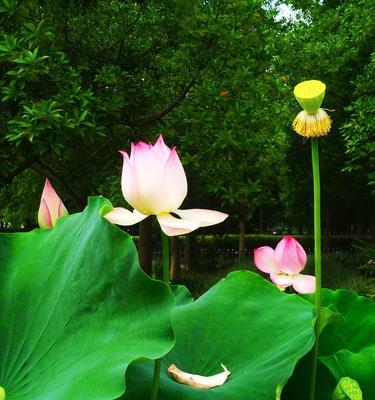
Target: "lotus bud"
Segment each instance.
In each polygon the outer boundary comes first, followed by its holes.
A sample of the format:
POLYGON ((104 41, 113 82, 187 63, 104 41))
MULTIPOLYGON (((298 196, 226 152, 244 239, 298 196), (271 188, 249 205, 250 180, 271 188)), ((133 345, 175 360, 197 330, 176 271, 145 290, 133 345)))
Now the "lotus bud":
POLYGON ((56 224, 57 219, 63 216, 68 215, 68 212, 64 205, 62 201, 53 188, 48 179, 46 179, 43 191, 42 193, 40 205, 38 213, 38 221, 40 228, 44 229, 53 228, 56 224))
POLYGON ((348 377, 344 377, 340 379, 340 380, 334 391, 332 396, 332 400, 362 400, 362 392, 358 383, 354 380, 348 377))
POLYGON ((0 386, 0 400, 4 400, 5 398, 5 392, 4 388, 0 386))
POLYGON ((325 94, 326 86, 323 82, 316 80, 303 81, 294 87, 294 95, 303 109, 294 120, 293 125, 294 130, 299 134, 306 137, 316 137, 325 135, 331 130, 331 120, 327 113, 320 107, 323 101, 325 94))
POLYGON ((168 368, 168 372, 170 372, 174 380, 179 383, 199 389, 206 390, 214 387, 223 385, 231 373, 222 363, 221 365, 224 371, 218 374, 211 376, 203 376, 191 374, 180 370, 173 364, 168 368))

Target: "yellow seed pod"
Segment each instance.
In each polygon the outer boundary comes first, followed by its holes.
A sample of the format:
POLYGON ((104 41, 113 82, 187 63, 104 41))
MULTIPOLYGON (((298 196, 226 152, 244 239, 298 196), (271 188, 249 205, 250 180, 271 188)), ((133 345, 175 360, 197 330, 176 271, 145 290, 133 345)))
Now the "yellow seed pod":
POLYGON ((5 392, 4 388, 0 386, 0 400, 4 400, 5 398, 5 392))
POLYGON ((326 86, 323 82, 316 80, 310 80, 299 83, 295 86, 294 91, 294 95, 301 106, 307 113, 311 114, 315 114, 319 109, 323 101, 325 94, 326 86))
POLYGON ((322 109, 320 107, 324 98, 326 86, 323 82, 316 80, 310 80, 299 83, 294 89, 294 94, 298 102, 303 109, 294 120, 293 125, 294 130, 299 134, 305 137, 317 137, 325 135, 331 130, 331 120, 327 113, 322 109))

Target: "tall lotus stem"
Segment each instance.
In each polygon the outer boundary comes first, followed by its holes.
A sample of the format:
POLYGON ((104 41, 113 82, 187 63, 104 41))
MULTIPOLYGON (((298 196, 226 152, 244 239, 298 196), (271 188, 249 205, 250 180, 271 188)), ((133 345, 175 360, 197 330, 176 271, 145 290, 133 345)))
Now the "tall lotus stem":
POLYGON ((310 80, 299 83, 294 89, 294 94, 298 102, 303 109, 297 116, 292 124, 297 133, 307 138, 311 138, 312 159, 314 198, 314 258, 316 283, 315 300, 315 310, 316 314, 315 331, 316 339, 313 351, 313 358, 311 382, 310 395, 310 400, 315 400, 315 393, 317 370, 319 344, 320 322, 321 292, 321 227, 320 204, 320 178, 319 165, 318 142, 318 137, 327 135, 331 127, 331 120, 327 113, 320 107, 323 101, 325 94, 326 85, 320 81, 314 80, 310 80))
POLYGON ((310 400, 315 400, 315 388, 316 384, 317 368, 319 345, 320 317, 321 297, 321 221, 320 198, 320 178, 319 163, 318 140, 317 138, 311 138, 312 162, 313 176, 314 198, 314 260, 316 284, 315 301, 315 310, 316 314, 315 331, 316 339, 313 351, 313 358, 311 382, 310 393, 310 400))
MULTIPOLYGON (((162 230, 161 234, 162 240, 163 268, 163 281, 169 285, 169 273, 170 265, 169 238, 162 230)), ((158 396, 158 390, 160 378, 161 366, 161 359, 156 359, 154 366, 154 372, 152 385, 151 392, 151 400, 157 400, 158 396)))

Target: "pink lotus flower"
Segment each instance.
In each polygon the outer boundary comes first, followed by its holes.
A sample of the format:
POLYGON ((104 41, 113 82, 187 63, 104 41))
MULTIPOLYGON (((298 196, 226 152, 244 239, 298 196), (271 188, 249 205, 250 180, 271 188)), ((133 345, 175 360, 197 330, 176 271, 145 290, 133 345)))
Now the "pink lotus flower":
POLYGON ((53 188, 48 179, 46 179, 44 187, 42 194, 40 205, 38 213, 38 221, 40 228, 46 229, 47 228, 53 228, 56 224, 57 219, 63 216, 68 215, 68 212, 64 205, 62 201, 53 188))
POLYGON ((132 212, 123 208, 115 208, 105 215, 106 219, 115 224, 126 226, 136 224, 150 215, 156 215, 161 228, 166 235, 173 236, 188 233, 200 227, 213 225, 221 222, 226 219, 228 215, 217 211, 198 209, 180 210, 179 208, 187 194, 187 181, 185 173, 175 148, 171 149, 165 145, 161 134, 154 145, 144 143, 132 144, 130 158, 126 152, 121 151, 123 156, 122 187, 122 192, 127 202, 134 208, 132 212), (181 218, 177 218, 170 213, 175 214, 181 218))
POLYGON ((307 258, 306 253, 302 246, 292 236, 286 236, 279 242, 274 251, 271 247, 265 246, 261 247, 254 250, 254 262, 257 268, 263 272, 270 274, 271 281, 284 290, 287 286, 293 286, 294 290, 300 293, 315 293, 315 276, 299 274, 305 267, 307 258))

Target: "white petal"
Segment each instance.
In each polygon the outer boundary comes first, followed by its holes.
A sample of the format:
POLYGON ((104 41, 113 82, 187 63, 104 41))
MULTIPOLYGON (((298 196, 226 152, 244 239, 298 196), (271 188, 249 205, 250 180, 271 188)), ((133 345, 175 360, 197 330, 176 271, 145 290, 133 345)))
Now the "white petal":
POLYGON ((162 135, 160 135, 156 142, 152 148, 152 149, 156 155, 160 158, 164 165, 168 159, 171 152, 171 150, 164 142, 162 135))
POLYGON ((224 371, 218 374, 211 376, 204 376, 192 374, 183 371, 178 369, 173 363, 168 369, 174 379, 178 382, 182 384, 204 390, 223 385, 231 373, 222 363, 221 365, 224 371))
POLYGON ((134 171, 135 173, 139 196, 143 207, 142 209, 136 208, 141 212, 147 214, 152 214, 156 215, 163 212, 168 212, 172 210, 166 189, 164 167, 164 165, 160 159, 150 147, 144 143, 140 143, 133 149, 134 163, 134 171))
POLYGON ((178 156, 175 148, 173 148, 169 156, 164 168, 165 174, 165 183, 166 189, 171 207, 170 211, 177 209, 181 205, 187 194, 187 181, 184 169, 182 165, 178 156))
POLYGON ((141 211, 144 209, 143 205, 139 195, 137 179, 135 173, 133 166, 132 166, 128 155, 126 152, 120 151, 123 156, 123 164, 121 184, 122 190, 123 195, 126 200, 132 207, 141 211))
POLYGON ((178 219, 167 213, 163 213, 158 215, 157 216, 158 221, 164 233, 169 236, 173 236, 185 234, 190 232, 199 228, 199 223, 198 221, 183 219, 178 219))
POLYGON ((298 274, 293 276, 293 287, 296 292, 304 294, 309 293, 314 293, 315 291, 315 277, 310 275, 298 274))
POLYGON ((113 210, 103 216, 105 217, 108 221, 114 224, 125 226, 133 225, 141 221, 146 218, 147 218, 147 215, 142 214, 137 211, 138 210, 133 210, 133 212, 123 208, 114 208, 113 210))
POLYGON ((277 286, 286 287, 290 286, 292 285, 294 281, 293 276, 282 274, 277 274, 271 273, 270 276, 271 281, 277 285, 277 286))
POLYGON ((173 211, 173 212, 181 217, 181 218, 195 220, 199 222, 199 226, 202 227, 208 226, 220 223, 224 221, 229 215, 218 211, 203 209, 196 209, 180 210, 178 209, 173 211))

